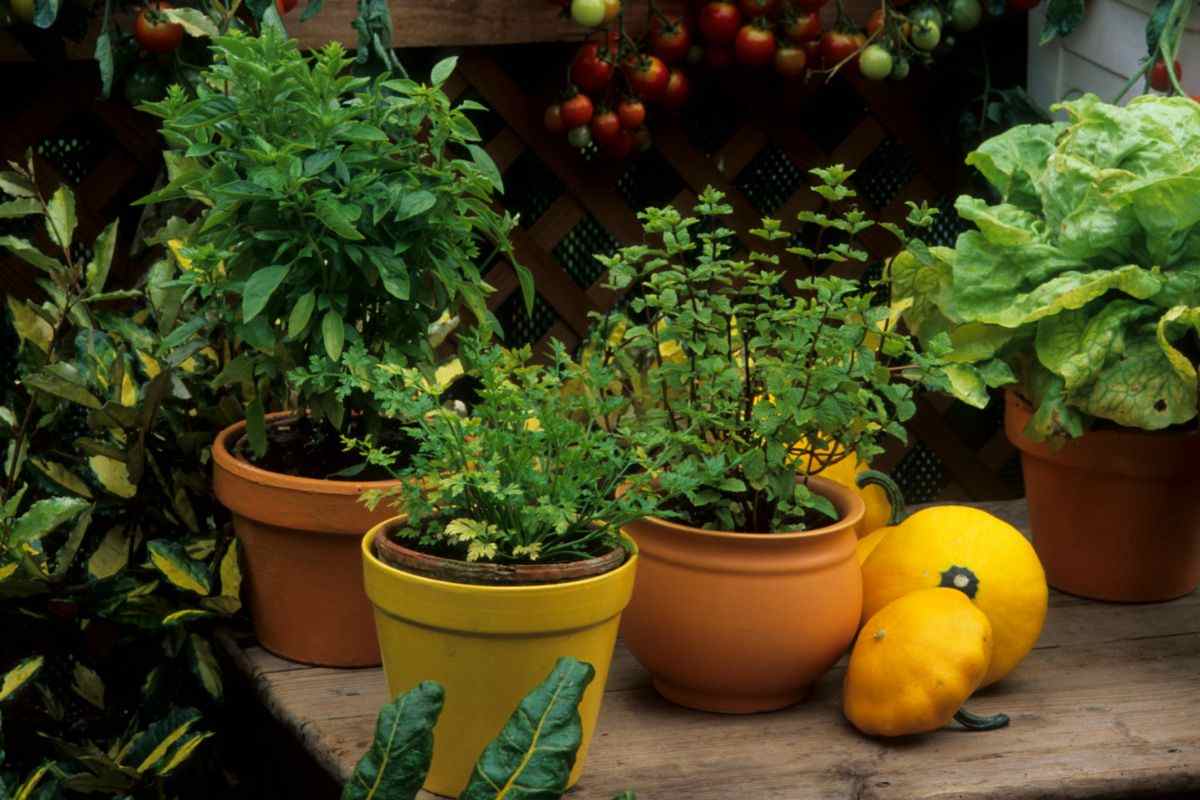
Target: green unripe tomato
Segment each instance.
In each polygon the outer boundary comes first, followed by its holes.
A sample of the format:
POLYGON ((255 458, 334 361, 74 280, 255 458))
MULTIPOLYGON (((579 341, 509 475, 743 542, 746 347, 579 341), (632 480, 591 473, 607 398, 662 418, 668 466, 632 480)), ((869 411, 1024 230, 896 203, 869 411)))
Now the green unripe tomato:
POLYGON ((903 80, 908 77, 910 70, 910 61, 902 56, 894 60, 894 62, 890 76, 894 80, 903 80))
POLYGON ((592 141, 592 136, 588 125, 580 125, 570 130, 567 135, 568 142, 574 147, 581 149, 586 148, 592 141))
POLYGON ((933 51, 941 41, 941 26, 932 19, 924 19, 915 23, 911 38, 912 44, 917 48, 924 51, 933 51))
POLYGON ((882 80, 892 73, 894 62, 893 56, 884 46, 877 44, 872 44, 865 47, 859 56, 859 68, 863 77, 872 80, 882 80))
POLYGON ((952 0, 949 8, 951 28, 959 32, 967 32, 976 28, 980 23, 982 16, 982 6, 979 0, 952 0))
POLYGON ((571 17, 578 24, 585 27, 597 27, 605 21, 606 13, 606 5, 604 0, 571 0, 571 17))

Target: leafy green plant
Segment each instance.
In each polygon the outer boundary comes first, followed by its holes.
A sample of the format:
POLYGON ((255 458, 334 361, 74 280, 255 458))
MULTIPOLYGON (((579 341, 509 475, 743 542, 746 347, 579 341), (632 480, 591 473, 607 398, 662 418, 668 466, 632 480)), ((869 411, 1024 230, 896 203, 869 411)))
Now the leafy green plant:
POLYGON ((0 627, 6 632, 0 698, 8 728, 37 733, 8 740, 8 765, 30 775, 29 797, 60 797, 62 790, 156 797, 211 735, 200 729, 197 707, 217 701, 225 691, 205 622, 239 610, 240 577, 236 545, 217 525, 205 467, 207 447, 224 414, 236 414, 236 405, 218 403, 208 386, 220 369, 220 356, 181 319, 182 290, 167 287, 176 267, 167 260, 152 267, 147 291, 110 288, 109 273, 119 237, 115 222, 90 243, 78 241, 74 196, 63 186, 46 199, 34 181, 31 164, 0 172, 0 188, 15 199, 0 205, 0 218, 31 217, 44 221, 46 250, 15 236, 0 237, 0 246, 36 269, 40 300, 6 296, 6 315, 20 341, 15 378, 0 395, 0 439, 4 452, 0 501, 0 627))
POLYGON ((422 549, 462 560, 502 563, 562 562, 602 555, 620 544, 619 528, 631 520, 657 512, 658 504, 644 491, 650 476, 638 468, 638 456, 593 420, 614 413, 621 400, 586 392, 585 384, 606 384, 615 378, 615 372, 594 362, 586 370, 569 358, 560 342, 553 341, 549 365, 531 363, 531 349, 510 350, 494 345, 478 332, 459 338, 459 355, 464 371, 479 383, 471 409, 443 405, 443 386, 412 369, 397 372, 377 369, 373 389, 383 408, 396 417, 414 421, 408 431, 415 451, 399 469, 399 454, 363 440, 355 443, 371 463, 384 466, 401 482, 393 489, 368 493, 367 502, 395 501, 409 518, 392 535, 413 540, 422 549))
MULTIPOLYGON (((638 449, 667 466, 653 470, 660 492, 683 497, 669 507, 696 526, 746 532, 794 530, 837 515, 829 500, 810 490, 806 479, 853 453, 865 462, 880 452, 883 436, 906 437, 902 423, 915 412, 909 378, 926 377, 929 358, 916 354, 908 337, 895 329, 893 317, 855 282, 831 276, 802 279, 789 292, 778 254, 754 250, 738 257, 735 233, 722 225, 721 217, 731 212, 721 193, 709 187, 702 195, 691 218, 673 208, 649 209, 641 215, 651 244, 627 247, 602 261, 608 269, 607 287, 631 294, 624 310, 599 318, 594 325, 589 357, 617 368, 621 379, 616 384, 593 383, 595 393, 622 397, 623 403, 605 424, 626 436, 638 435, 638 449)), ((842 265, 867 259, 856 238, 874 224, 855 206, 847 169, 813 170, 826 209, 799 214, 799 220, 818 230, 816 249, 797 245, 787 251, 814 263, 842 265)), ((748 234, 769 244, 790 238, 779 221, 768 219, 748 234)), ((927 225, 930 212, 914 207, 909 221, 927 225)), ((900 227, 887 223, 888 230, 904 235, 900 227)))
MULTIPOLYGON (((480 321, 490 320, 484 301, 487 290, 475 265, 482 241, 506 251, 511 219, 492 210, 492 196, 503 187, 498 169, 478 143, 480 136, 465 113, 482 107, 468 100, 453 106, 441 88, 456 66, 453 58, 434 65, 431 86, 386 72, 371 79, 350 74, 351 59, 337 42, 308 57, 293 42, 270 28, 261 37, 223 36, 213 42, 214 61, 195 100, 173 87, 165 101, 143 106, 162 120, 170 182, 143 202, 182 199, 198 200, 206 208, 192 229, 183 233, 182 253, 193 266, 181 277, 189 292, 199 296, 208 324, 247 348, 222 373, 220 384, 241 386, 252 397, 247 407, 248 439, 258 457, 267 449, 262 392, 284 381, 295 397, 294 406, 328 423, 327 437, 347 421, 374 433, 381 425, 372 397, 355 389, 339 395, 336 376, 346 360, 394 365, 430 362, 429 327, 462 304, 480 321)), ((526 299, 532 301, 531 277, 517 268, 526 299)))
POLYGON ((1200 160, 1200 105, 1185 98, 1141 97, 1122 109, 1089 96, 1061 105, 1071 117, 1067 124, 1020 126, 988 141, 968 158, 997 191, 998 204, 965 195, 957 199, 957 212, 976 227, 960 235, 954 248, 911 248, 892 262, 892 301, 921 340, 948 339, 953 344, 945 370, 955 396, 979 407, 987 403, 986 387, 1012 383, 1037 408, 1026 434, 1038 440, 1076 436, 1100 422, 1153 430, 1193 421, 1197 412, 1197 343, 1193 332, 1200 329, 1200 207, 1195 189, 1200 160))
MULTIPOLYGON (((570 657, 560 658, 549 675, 523 699, 495 740, 484 749, 459 800, 502 800, 508 796, 536 800, 557 800, 563 796, 583 736, 578 706, 595 673, 592 665, 570 657)), ((443 704, 444 690, 436 681, 426 681, 399 696, 380 711, 373 745, 356 767, 343 792, 341 800, 413 800, 422 785, 432 759, 434 727, 443 704)), ((627 791, 616 796, 613 800, 635 800, 634 793, 627 791)))

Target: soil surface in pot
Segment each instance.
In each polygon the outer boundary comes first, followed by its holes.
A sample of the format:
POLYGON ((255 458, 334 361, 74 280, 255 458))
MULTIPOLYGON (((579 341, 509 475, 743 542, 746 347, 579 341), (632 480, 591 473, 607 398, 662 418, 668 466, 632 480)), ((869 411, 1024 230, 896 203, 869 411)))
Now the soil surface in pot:
MULTIPOLYGON (((267 424, 268 450, 262 458, 255 458, 250 451, 245 435, 234 444, 234 455, 258 468, 276 473, 300 477, 328 480, 378 481, 391 479, 392 475, 380 466, 365 465, 362 455, 345 450, 341 435, 358 438, 366 434, 362 424, 352 419, 341 432, 322 422, 306 417, 296 417, 267 424)), ((402 430, 392 429, 374 437, 379 445, 398 453, 397 468, 403 467, 415 448, 411 438, 402 430)))
MULTIPOLYGON (((741 533, 769 536, 774 534, 793 533, 819 529, 836 523, 841 518, 832 518, 818 511, 810 510, 801 518, 787 517, 770 530, 760 531, 734 531, 741 533)), ((684 499, 666 505, 665 508, 674 514, 668 518, 675 523, 698 529, 728 532, 724 526, 717 522, 710 516, 697 516, 697 510, 684 499)))
POLYGON ((413 539, 397 540, 388 528, 376 534, 374 546, 375 555, 383 562, 398 569, 433 579, 475 585, 527 585, 556 583, 593 577, 610 571, 622 565, 629 556, 621 544, 584 560, 549 562, 540 562, 532 564, 499 564, 487 562, 468 562, 452 548, 434 548, 420 545, 413 539), (441 554, 432 554, 435 549, 441 554))

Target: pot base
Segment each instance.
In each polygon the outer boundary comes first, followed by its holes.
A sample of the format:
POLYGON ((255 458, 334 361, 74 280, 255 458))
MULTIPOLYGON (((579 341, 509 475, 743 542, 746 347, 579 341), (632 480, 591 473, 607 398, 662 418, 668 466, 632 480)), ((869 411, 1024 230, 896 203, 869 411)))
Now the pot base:
POLYGON ((776 711, 805 701, 811 690, 810 686, 787 692, 772 694, 751 694, 741 695, 725 692, 715 693, 676 685, 656 677, 652 682, 657 692, 672 703, 691 709, 719 714, 741 715, 776 711))

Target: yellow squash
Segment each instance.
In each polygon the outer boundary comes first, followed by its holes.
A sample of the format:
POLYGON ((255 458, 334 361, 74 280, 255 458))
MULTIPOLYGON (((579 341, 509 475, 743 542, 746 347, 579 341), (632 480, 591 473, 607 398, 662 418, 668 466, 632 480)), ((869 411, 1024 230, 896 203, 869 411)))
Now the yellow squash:
POLYGON ((869 619, 855 643, 844 680, 843 705, 845 716, 858 730, 871 735, 898 736, 935 731, 955 719, 971 729, 991 729, 1008 724, 1005 715, 983 718, 962 711, 961 706, 983 681, 993 652, 992 629, 987 617, 961 593, 951 589, 936 588, 910 593, 890 603, 869 619))
POLYGON ((858 541, 856 547, 856 559, 861 566, 884 538, 886 536, 898 526, 892 526, 880 527, 858 541))
POLYGON ((989 619, 995 641, 995 651, 983 685, 994 683, 1010 673, 1035 645, 1046 617, 1048 592, 1044 571, 1030 543, 1016 528, 990 514, 974 507, 949 505, 922 509, 885 534, 862 565, 864 588, 863 620, 867 620, 890 602, 913 591, 941 586, 956 589, 972 600, 989 619))

